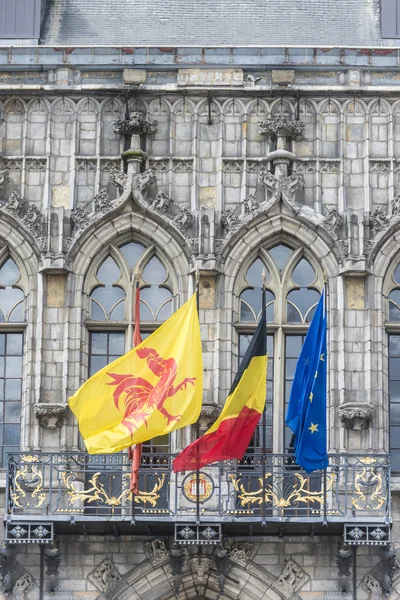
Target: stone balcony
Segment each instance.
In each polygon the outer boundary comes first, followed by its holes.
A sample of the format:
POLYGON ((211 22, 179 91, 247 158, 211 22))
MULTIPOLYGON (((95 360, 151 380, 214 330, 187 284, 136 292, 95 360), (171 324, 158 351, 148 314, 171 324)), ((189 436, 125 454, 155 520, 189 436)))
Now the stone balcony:
POLYGON ((292 455, 263 454, 256 452, 247 454, 242 462, 230 461, 201 470, 197 482, 197 472, 174 474, 172 468, 173 454, 143 454, 140 472, 140 493, 133 497, 129 489, 131 466, 126 454, 94 455, 83 453, 19 453, 9 455, 6 511, 7 539, 12 542, 46 542, 57 532, 83 533, 102 532, 150 534, 152 525, 167 535, 175 534, 176 542, 197 544, 202 535, 205 543, 217 542, 222 534, 243 535, 298 533, 342 533, 344 525, 365 526, 365 537, 377 535, 374 530, 387 531, 390 524, 390 469, 388 456, 380 454, 357 455, 353 454, 331 454, 327 471, 307 473, 295 464, 292 455))

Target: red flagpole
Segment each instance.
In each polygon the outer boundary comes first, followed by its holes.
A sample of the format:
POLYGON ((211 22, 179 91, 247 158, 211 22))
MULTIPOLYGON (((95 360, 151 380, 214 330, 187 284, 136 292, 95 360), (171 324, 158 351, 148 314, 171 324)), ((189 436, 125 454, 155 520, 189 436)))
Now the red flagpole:
MULTIPOLYGON (((142 454, 142 443, 138 443, 128 449, 128 456, 132 463, 130 489, 133 494, 139 494, 139 471, 142 454)), ((135 324, 133 336, 133 347, 135 347, 142 342, 140 331, 140 287, 139 276, 136 275, 135 292, 135 324)))

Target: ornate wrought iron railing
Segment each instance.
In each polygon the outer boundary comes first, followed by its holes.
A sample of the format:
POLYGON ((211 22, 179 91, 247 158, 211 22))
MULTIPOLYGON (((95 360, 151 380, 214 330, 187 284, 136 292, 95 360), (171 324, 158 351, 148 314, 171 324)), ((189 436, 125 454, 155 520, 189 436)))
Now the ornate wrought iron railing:
MULTIPOLYGON (((323 472, 306 473, 294 463, 292 456, 267 454, 264 461, 261 454, 249 453, 241 463, 229 462, 203 469, 199 475, 200 520, 222 522, 266 522, 270 521, 349 522, 388 523, 390 518, 390 474, 388 457, 384 455, 364 455, 340 454, 330 455, 328 469, 323 472)), ((35 519, 54 521, 71 519, 84 521, 101 520, 128 521, 134 519, 141 520, 186 522, 196 518, 196 497, 197 489, 196 472, 175 475, 171 469, 173 454, 144 454, 140 474, 140 493, 133 498, 129 488, 131 466, 126 454, 102 455, 89 455, 82 453, 16 453, 8 456, 7 513, 12 520, 35 519)))

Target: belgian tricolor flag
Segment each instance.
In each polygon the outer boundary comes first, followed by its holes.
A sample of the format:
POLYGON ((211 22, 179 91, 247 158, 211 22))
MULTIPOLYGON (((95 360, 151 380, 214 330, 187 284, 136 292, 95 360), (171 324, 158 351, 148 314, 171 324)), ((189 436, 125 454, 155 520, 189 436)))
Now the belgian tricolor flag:
POLYGON ((174 461, 173 466, 174 472, 179 472, 191 470, 198 470, 210 463, 231 459, 242 459, 247 449, 264 408, 266 400, 266 374, 267 368, 266 335, 265 294, 263 292, 263 307, 262 316, 250 344, 240 365, 224 407, 219 417, 205 434, 186 448, 174 461))

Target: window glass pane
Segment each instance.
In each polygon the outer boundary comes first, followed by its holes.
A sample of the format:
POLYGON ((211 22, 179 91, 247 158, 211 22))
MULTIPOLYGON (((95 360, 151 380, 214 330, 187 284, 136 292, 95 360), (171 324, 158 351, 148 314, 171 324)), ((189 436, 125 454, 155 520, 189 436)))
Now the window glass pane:
MULTIPOLYGON (((17 333, 18 334, 7 334, 7 355, 22 355, 22 346, 23 338, 21 334, 17 333)), ((1 342, 0 345, 0 355, 1 353, 1 342)))
MULTIPOLYGON (((5 351, 5 346, 6 334, 2 333, 1 335, 0 333, 0 355, 4 355, 5 351)), ((19 333, 18 335, 20 335, 19 333)))
POLYGON ((124 320, 124 316, 125 304, 123 299, 122 301, 118 302, 111 311, 110 315, 110 319, 116 321, 120 321, 124 320))
POLYGON ((113 286, 107 286, 103 288, 96 288, 92 293, 92 297, 103 307, 106 314, 109 315, 111 310, 117 302, 125 297, 125 291, 119 287, 113 286))
POLYGON ((121 356, 125 353, 125 332, 90 332, 90 339, 89 372, 90 377, 92 375, 121 356))
POLYGON ((400 336, 398 335, 391 335, 389 338, 389 353, 391 357, 400 357, 400 336))
MULTIPOLYGON (((389 321, 393 321, 396 322, 400 321, 400 310, 398 306, 391 301, 389 301, 389 321)), ((389 298, 391 295, 390 293, 389 298)))
POLYGON ((164 303, 172 297, 172 295, 170 291, 164 288, 161 288, 157 286, 150 286, 152 287, 141 289, 141 300, 143 301, 141 307, 141 312, 144 301, 149 308, 150 308, 152 316, 151 315, 151 320, 161 320, 156 318, 157 316, 158 309, 160 309, 164 303))
POLYGON ((120 276, 120 270, 116 263, 112 257, 108 257, 102 264, 98 270, 97 277, 100 282, 106 284, 111 285, 117 282, 120 276))
POLYGON ((20 440, 20 424, 4 424, 4 428, 3 439, 5 445, 19 446, 20 440))
POLYGON ((143 272, 143 278, 147 283, 154 284, 160 284, 166 281, 167 277, 167 273, 165 268, 157 257, 153 257, 146 266, 143 272))
POLYGON ((293 271, 292 275, 292 279, 294 283, 300 286, 307 286, 312 284, 315 280, 316 275, 314 270, 310 264, 307 260, 303 258, 298 264, 293 271))
POLYGON ((23 320, 23 315, 21 315, 21 307, 17 307, 24 297, 23 291, 17 288, 6 287, 5 289, 0 289, 0 306, 2 310, 5 314, 7 321, 9 316, 13 309, 17 311, 18 320, 14 314, 13 321, 23 320), (19 308, 19 311, 16 309, 19 308))
POLYGON ((389 372, 390 380, 400 380, 400 358, 390 358, 389 361, 389 372))
POLYGON ((167 302, 166 302, 159 311, 157 317, 157 321, 164 321, 168 319, 172 314, 172 300, 167 302))
POLYGON ((5 377, 22 377, 22 356, 7 356, 6 361, 6 370, 5 377))
POLYGON ((261 288, 262 284, 262 273, 264 269, 266 273, 267 282, 269 279, 269 274, 267 269, 261 260, 261 259, 257 258, 252 264, 247 271, 246 276, 246 280, 249 284, 259 288, 261 288))
POLYGON ((0 356, 0 377, 4 378, 3 377, 5 376, 5 358, 4 356, 0 356))
POLYGON ((391 335, 389 338, 389 411, 390 433, 390 448, 392 471, 394 473, 400 473, 400 335, 391 335))
POLYGON ((5 379, 5 400, 19 400, 21 397, 21 379, 5 379))
POLYGON ((295 290, 291 291, 288 295, 288 300, 292 304, 288 306, 288 315, 291 308, 290 308, 293 304, 297 308, 303 319, 304 320, 309 310, 313 305, 317 304, 320 298, 320 294, 316 290, 312 290, 305 288, 299 290, 295 290))
POLYGON ((126 259, 131 269, 133 269, 139 261, 140 257, 142 256, 145 249, 142 245, 133 242, 122 245, 120 249, 123 255, 126 259))
POLYGON ((21 403, 19 402, 7 402, 5 405, 5 422, 10 423, 20 423, 21 415, 21 403))
POLYGON ((5 286, 9 286, 16 283, 20 277, 20 273, 18 267, 14 261, 10 257, 0 269, 0 283, 5 286))
MULTIPOLYGON (((283 422, 284 423, 288 404, 297 361, 300 354, 301 348, 304 342, 305 335, 296 335, 298 336, 287 335, 285 338, 285 398, 283 422)), ((291 444, 293 432, 283 424, 284 428, 284 451, 287 452, 292 450, 291 444)))
POLYGON ((279 245, 271 248, 268 252, 273 259, 278 269, 282 270, 286 263, 290 255, 292 254, 293 250, 283 245, 279 245))

